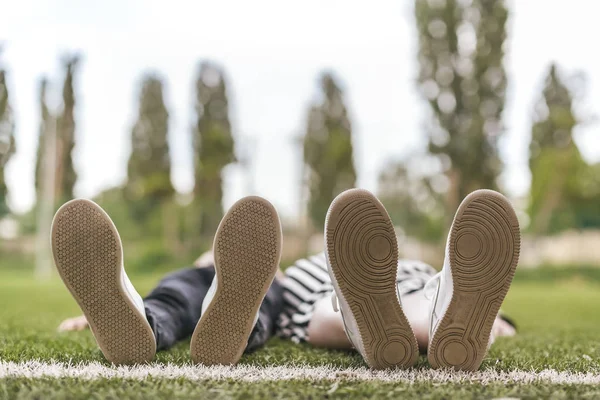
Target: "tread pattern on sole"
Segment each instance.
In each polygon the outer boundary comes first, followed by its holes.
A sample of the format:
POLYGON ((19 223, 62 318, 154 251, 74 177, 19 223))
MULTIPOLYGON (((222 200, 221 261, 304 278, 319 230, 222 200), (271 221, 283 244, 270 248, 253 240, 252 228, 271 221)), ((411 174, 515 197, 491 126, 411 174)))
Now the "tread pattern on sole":
POLYGON ((480 190, 468 195, 459 208, 451 229, 448 248, 453 282, 453 292, 451 301, 430 342, 428 356, 430 363, 434 368, 449 367, 461 370, 474 371, 479 368, 487 352, 492 326, 502 303, 509 289, 517 266, 520 249, 520 232, 517 217, 509 201, 499 193, 488 190, 480 190))
POLYGON ((414 365, 419 354, 416 338, 399 302, 397 291, 398 248, 394 228, 384 207, 369 191, 354 189, 343 193, 332 203, 326 224, 326 234, 328 258, 337 283, 355 319, 363 343, 365 360, 370 367, 378 369, 397 367, 408 367, 414 365))
POLYGON ((206 365, 224 364, 229 365, 237 363, 245 350, 255 317, 272 282, 279 265, 281 250, 281 229, 278 215, 273 206, 262 198, 250 197, 242 199, 233 205, 222 221, 215 237, 214 249, 215 257, 215 267, 218 278, 218 286, 213 299, 198 323, 193 334, 190 348, 193 361, 206 365))
POLYGON ((147 362, 152 360, 157 350, 154 335, 144 315, 139 312, 123 290, 121 282, 122 251, 120 238, 111 220, 99 206, 89 200, 74 200, 61 207, 54 218, 52 230, 52 248, 56 266, 62 279, 86 316, 97 342, 107 360, 116 364, 134 364, 147 362))

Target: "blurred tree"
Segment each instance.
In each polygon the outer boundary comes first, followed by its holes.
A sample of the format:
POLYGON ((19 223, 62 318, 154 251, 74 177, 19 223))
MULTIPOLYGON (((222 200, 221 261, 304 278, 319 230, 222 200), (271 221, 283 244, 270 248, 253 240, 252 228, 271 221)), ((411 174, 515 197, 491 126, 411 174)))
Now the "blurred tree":
POLYGON ((10 105, 8 88, 6 80, 6 71, 0 64, 0 219, 10 213, 10 211, 7 200, 8 190, 5 180, 5 165, 15 151, 14 130, 14 126, 13 113, 10 105))
POLYGON ((38 136, 38 144, 36 160, 35 175, 35 185, 37 201, 40 201, 41 191, 41 183, 43 180, 44 169, 43 167, 44 163, 43 159, 48 149, 46 149, 47 143, 47 137, 49 129, 49 125, 51 122, 51 116, 46 101, 46 97, 48 82, 45 77, 40 80, 39 89, 40 124, 38 136))
POLYGON ((192 131, 194 154, 195 178, 194 196, 199 216, 199 226, 200 234, 204 236, 213 236, 223 215, 223 209, 222 205, 223 191, 222 172, 227 165, 236 161, 234 149, 234 144, 229 117, 227 90, 223 71, 219 66, 205 61, 200 66, 196 83, 196 103, 197 121, 192 131))
POLYGON ((169 115, 163 97, 163 83, 157 76, 149 75, 144 78, 141 87, 139 102, 138 118, 132 129, 131 138, 131 152, 128 163, 128 177, 125 189, 125 197, 129 204, 133 218, 139 222, 146 222, 152 211, 166 201, 173 199, 174 191, 170 178, 171 164, 169 155, 168 132, 168 119, 169 115))
POLYGON ((308 183, 310 195, 308 202, 309 215, 315 227, 319 229, 323 228, 325 217, 330 204, 337 194, 355 186, 356 174, 353 157, 352 134, 351 125, 346 107, 344 103, 342 90, 331 73, 324 73, 320 79, 323 99, 321 103, 312 106, 309 112, 306 132, 304 140, 304 163, 308 166, 309 178, 308 183))
POLYGON ((550 66, 541 98, 535 108, 531 142, 529 164, 532 176, 529 212, 531 219, 530 230, 536 234, 552 233, 571 228, 600 227, 600 182, 598 166, 589 166, 583 159, 573 139, 573 130, 579 122, 573 111, 573 97, 571 91, 561 78, 556 65, 550 66))
POLYGON ((442 171, 441 164, 430 156, 415 155, 402 162, 391 163, 385 167, 379 177, 378 197, 386 208, 394 224, 400 227, 406 235, 428 242, 437 243, 442 239, 445 231, 444 204, 444 192, 447 188, 447 179, 442 171))
POLYGON ((449 159, 447 174, 450 183, 446 201, 448 218, 452 217, 461 199, 474 189, 497 187, 497 178, 502 168, 498 153, 498 140, 503 132, 502 116, 507 78, 503 64, 504 48, 508 11, 503 0, 415 0, 415 13, 419 36, 419 49, 418 58, 420 69, 418 81, 420 90, 429 103, 434 116, 429 127, 429 148, 432 153, 449 159))
POLYGON ((65 70, 65 78, 63 86, 62 95, 63 104, 62 109, 57 119, 56 128, 57 161, 56 165, 57 177, 55 183, 55 199, 61 203, 74 197, 73 190, 77 179, 77 175, 74 169, 72 154, 75 143, 75 106, 76 102, 74 90, 74 77, 79 61, 79 55, 70 55, 63 58, 63 63, 65 70))

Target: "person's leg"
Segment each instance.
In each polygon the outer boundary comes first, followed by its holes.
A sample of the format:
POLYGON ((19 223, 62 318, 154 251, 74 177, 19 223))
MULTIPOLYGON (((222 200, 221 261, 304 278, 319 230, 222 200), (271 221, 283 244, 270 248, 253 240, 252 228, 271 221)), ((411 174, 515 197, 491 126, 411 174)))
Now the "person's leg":
MULTIPOLYGON (((285 270, 285 276, 282 281, 284 306, 278 322, 278 335, 291 340, 297 343, 306 342, 314 346, 331 349, 349 349, 353 347, 346 333, 341 313, 335 311, 332 305, 333 286, 328 272, 324 252, 304 259, 298 260, 285 270)), ((399 273, 404 270, 400 264, 398 268, 399 273)), ((412 287, 409 283, 402 287, 412 287)), ((424 316, 428 313, 424 312, 424 316)))
POLYGON ((144 300, 144 304, 148 321, 155 335, 157 344, 157 350, 166 350, 179 341, 190 337, 201 315, 202 303, 213 280, 215 272, 213 265, 202 268, 193 267, 180 270, 170 274, 163 278, 144 300))
POLYGON ((350 349, 354 347, 348 338, 343 324, 343 320, 339 312, 334 311, 331 302, 331 297, 319 299, 314 305, 312 318, 307 328, 307 342, 317 347, 333 349, 350 349))
MULTIPOLYGON (((173 273, 164 278, 157 286, 144 300, 147 318, 155 334, 157 345, 157 350, 164 350, 169 348, 179 341, 189 338, 192 334, 201 317, 202 305, 211 285, 215 275, 215 269, 213 265, 205 265, 201 267, 195 267, 183 269, 173 273)), ((250 352, 264 345, 271 336, 274 329, 274 322, 281 309, 281 287, 276 278, 268 291, 259 309, 259 317, 249 337, 246 352, 250 352)))
MULTIPOLYGON (((345 332, 341 315, 332 309, 330 298, 323 298, 314 304, 314 313, 307 329, 307 342, 315 346, 333 349, 348 349, 353 347, 345 332)), ((403 309, 417 339, 420 352, 425 354, 429 341, 429 316, 431 301, 425 297, 423 291, 421 290, 402 297, 403 309)), ((492 339, 490 344, 494 342, 496 338, 514 336, 516 332, 516 327, 500 315, 495 320, 492 329, 492 339)))
POLYGON ((333 293, 333 287, 328 273, 324 254, 322 253, 303 259, 298 260, 292 265, 287 267, 281 280, 283 305, 282 310, 277 321, 277 335, 282 338, 289 339, 296 343, 307 342, 318 347, 347 349, 352 347, 345 333, 341 317, 332 308, 331 297, 333 293))
MULTIPOLYGON (((345 331, 341 314, 333 310, 332 301, 333 287, 328 273, 324 253, 299 260, 285 270, 285 276, 282 281, 284 307, 278 322, 278 335, 296 342, 307 342, 317 347, 336 349, 348 349, 353 347, 345 331)), ((399 293, 404 293, 422 290, 428 279, 435 273, 434 269, 421 262, 409 262, 402 260, 398 264, 397 283, 399 293)), ((427 321, 428 307, 428 302, 417 303, 412 301, 417 296, 424 299, 423 294, 407 297, 407 304, 403 303, 403 307, 411 326, 418 325, 418 333, 427 333, 427 327, 420 321, 427 321)), ((419 334, 417 338, 426 348, 427 336, 423 337, 419 334)))
MULTIPOLYGON (((428 281, 437 272, 432 267, 420 261, 404 260, 399 260, 398 264, 396 281, 398 293, 401 299, 402 308, 416 338, 421 352, 427 351, 430 302, 424 295, 423 289, 428 281)), ((321 300, 315 304, 313 317, 308 327, 308 342, 320 347, 345 349, 352 346, 345 333, 341 315, 333 310, 329 297, 321 300)))
MULTIPOLYGON (((195 267, 182 269, 172 273, 163 278, 144 300, 144 305, 147 319, 155 336, 158 350, 165 350, 171 347, 179 341, 187 339, 191 335, 201 316, 202 305, 216 272, 211 260, 209 263, 195 263, 195 267)), ((249 337, 246 353, 260 348, 274 334, 275 322, 281 311, 282 305, 282 288, 280 279, 276 278, 267 293, 259 309, 259 317, 249 337)), ((62 332, 71 331, 79 331, 89 327, 86 317, 82 315, 62 321, 57 329, 62 332)))
MULTIPOLYGON (((432 266, 421 261, 404 259, 399 261, 397 279, 398 293, 401 298, 404 311, 407 318, 417 339, 420 351, 424 353, 427 349, 429 340, 429 332, 431 307, 432 300, 426 296, 425 287, 430 280, 438 273, 432 266)), ((494 322, 492 330, 493 337, 491 341, 500 336, 513 336, 516 332, 514 325, 511 321, 503 318, 499 313, 494 322)))
MULTIPOLYGON (((350 349, 352 345, 345 332, 341 315, 333 310, 330 298, 323 298, 315 303, 312 318, 307 328, 307 336, 306 341, 314 346, 332 349, 350 349)), ((416 337, 421 354, 426 352, 429 340, 429 316, 431 301, 425 297, 422 290, 402 297, 403 309, 416 337)), ((516 328, 508 321, 499 316, 495 320, 492 329, 492 339, 490 344, 494 342, 496 338, 504 336, 508 337, 516 335, 516 328)))
POLYGON ((277 319, 281 312, 283 304, 282 296, 283 290, 280 280, 276 277, 270 287, 266 295, 261 304, 257 321, 249 337, 245 351, 247 353, 254 351, 260 348, 272 337, 275 332, 277 319))
MULTIPOLYGON (((423 262, 414 260, 399 260, 397 281, 398 291, 401 298, 404 311, 416 337, 419 345, 420 351, 424 353, 427 349, 429 341, 429 333, 431 306, 432 300, 426 296, 424 289, 427 283, 436 275, 437 271, 431 266, 423 262)), ((493 323, 491 344, 496 337, 505 336, 513 336, 516 332, 514 325, 504 318, 499 314, 493 323)))
POLYGON ((210 354, 235 362, 244 350, 251 351, 263 345, 273 333, 275 322, 282 305, 280 284, 274 278, 278 269, 281 246, 281 229, 276 211, 266 200, 254 197, 239 200, 224 219, 216 236, 215 248, 218 253, 216 269, 223 271, 221 282, 218 286, 211 254, 201 257, 197 262, 198 267, 180 270, 165 277, 143 301, 129 281, 123 269, 121 243, 117 231, 109 217, 100 207, 91 201, 79 200, 68 203, 58 211, 53 224, 53 250, 57 267, 66 285, 82 308, 84 315, 61 322, 59 331, 80 330, 90 326, 101 349, 108 360, 117 363, 137 363, 147 361, 154 356, 156 349, 164 350, 195 332, 196 343, 209 344, 216 341, 222 348, 215 351, 213 347, 198 348, 192 340, 192 356, 199 359, 210 354), (240 345, 240 354, 232 358, 229 354, 232 344, 240 345), (225 309, 213 310, 212 318, 204 318, 215 301, 217 307, 226 305, 225 309), (211 286, 216 289, 206 302, 211 286), (248 315, 249 306, 257 309, 248 315), (239 327, 244 323, 247 333, 239 327), (208 308, 203 313, 203 304, 208 308), (237 335, 230 335, 233 329, 237 335))

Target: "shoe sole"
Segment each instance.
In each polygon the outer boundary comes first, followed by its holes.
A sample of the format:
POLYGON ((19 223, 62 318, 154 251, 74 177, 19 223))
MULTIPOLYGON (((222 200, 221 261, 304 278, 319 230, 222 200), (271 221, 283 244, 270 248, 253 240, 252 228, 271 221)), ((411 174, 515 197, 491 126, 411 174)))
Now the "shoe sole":
POLYGON ((363 344, 365 361, 371 368, 380 369, 412 366, 417 360, 419 352, 417 342, 411 327, 402 309, 397 292, 398 249, 395 231, 386 210, 376 197, 366 190, 352 189, 341 194, 333 202, 328 213, 326 224, 326 249, 330 266, 338 286, 356 321, 363 344))
POLYGON ((249 336, 254 327, 254 319, 274 278, 280 262, 282 236, 279 218, 275 209, 267 200, 254 196, 241 199, 231 207, 219 225, 214 242, 215 269, 218 279, 218 285, 213 299, 198 323, 192 336, 190 348, 192 360, 196 363, 207 365, 232 365, 238 362, 246 348, 249 336))
POLYGON ((468 371, 478 370, 487 351, 491 330, 501 305, 508 291, 517 266, 520 248, 520 234, 518 220, 511 204, 505 197, 496 192, 488 190, 480 190, 470 194, 460 205, 452 225, 448 246, 453 283, 453 292, 451 301, 446 312, 434 334, 428 349, 428 359, 433 368, 451 368, 468 371))
POLYGON ((106 359, 115 364, 137 364, 152 361, 156 351, 155 337, 145 315, 141 314, 127 294, 121 283, 122 265, 122 249, 120 237, 110 218, 98 205, 88 200, 79 199, 68 202, 57 211, 53 221, 51 234, 52 248, 55 264, 63 281, 85 315, 95 338, 106 359))

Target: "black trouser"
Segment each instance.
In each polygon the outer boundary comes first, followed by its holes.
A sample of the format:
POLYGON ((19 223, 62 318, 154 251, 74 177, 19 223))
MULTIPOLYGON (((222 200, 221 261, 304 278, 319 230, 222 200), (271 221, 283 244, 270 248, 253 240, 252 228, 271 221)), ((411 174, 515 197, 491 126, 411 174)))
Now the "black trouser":
MULTIPOLYGON (((164 350, 169 348, 179 341, 191 336, 200 318, 203 301, 215 275, 215 270, 213 266, 204 268, 188 268, 180 270, 166 276, 159 283, 144 300, 145 309, 147 318, 156 338, 157 350, 164 350)), ((269 289, 259 309, 259 318, 249 338, 246 351, 252 351, 262 346, 274 332, 276 320, 282 308, 282 287, 276 279, 269 289)))

